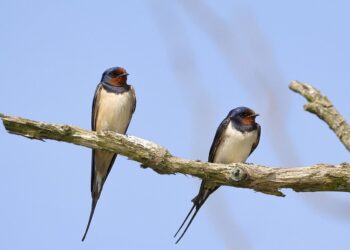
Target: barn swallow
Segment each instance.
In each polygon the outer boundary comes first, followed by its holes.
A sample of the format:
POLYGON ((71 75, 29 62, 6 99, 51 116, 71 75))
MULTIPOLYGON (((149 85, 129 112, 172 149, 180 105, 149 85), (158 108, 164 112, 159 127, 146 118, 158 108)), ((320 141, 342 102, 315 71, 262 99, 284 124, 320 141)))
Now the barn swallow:
MULTIPOLYGON (((96 89, 93 101, 91 125, 93 131, 113 131, 121 134, 125 134, 127 130, 136 106, 136 99, 135 92, 132 86, 127 84, 127 78, 128 74, 125 69, 118 67, 114 67, 109 69, 108 69, 103 73, 102 78, 96 89)), ((101 150, 93 149, 92 152, 91 177, 91 189, 92 203, 91 210, 88 222, 82 241, 85 239, 95 210, 96 205, 102 191, 103 186, 117 156, 117 154, 101 150)))
MULTIPOLYGON (((261 130, 260 125, 254 121, 257 115, 253 110, 245 107, 239 107, 230 111, 225 119, 222 121, 217 130, 212 144, 210 149, 208 162, 215 163, 222 163, 226 164, 238 162, 245 162, 248 157, 255 149, 259 143, 261 130)), ((174 237, 176 237, 188 219, 194 209, 195 211, 184 230, 176 242, 177 245, 188 229, 199 210, 210 195, 221 186, 213 181, 203 180, 200 187, 198 195, 192 199, 193 205, 174 237)))

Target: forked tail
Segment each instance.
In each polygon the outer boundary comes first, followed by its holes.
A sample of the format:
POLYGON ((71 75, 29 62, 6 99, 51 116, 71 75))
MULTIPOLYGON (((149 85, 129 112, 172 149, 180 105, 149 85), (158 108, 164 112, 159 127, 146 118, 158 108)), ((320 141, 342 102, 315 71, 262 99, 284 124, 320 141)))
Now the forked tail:
POLYGON ((195 211, 192 216, 182 233, 175 243, 176 244, 180 241, 187 231, 191 224, 201 207, 205 202, 209 196, 208 194, 204 199, 198 199, 197 197, 193 200, 194 204, 189 212, 181 225, 174 236, 174 238, 175 238, 185 224, 188 219, 190 215, 193 211, 195 208, 195 211))

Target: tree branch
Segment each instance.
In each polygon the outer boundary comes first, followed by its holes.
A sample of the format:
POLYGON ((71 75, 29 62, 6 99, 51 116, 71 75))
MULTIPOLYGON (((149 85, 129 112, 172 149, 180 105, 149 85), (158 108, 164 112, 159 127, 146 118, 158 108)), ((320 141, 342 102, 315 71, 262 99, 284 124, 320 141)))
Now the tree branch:
POLYGON ((101 149, 117 153, 125 156, 133 160, 141 163, 143 167, 148 167, 160 174, 174 174, 178 173, 190 175, 198 177, 202 179, 209 179, 223 185, 245 188, 249 188, 259 192, 280 196, 285 196, 279 189, 286 188, 290 188, 298 192, 323 191, 341 191, 350 192, 350 164, 344 163, 336 165, 322 164, 318 164, 306 167, 286 168, 273 168, 260 165, 239 163, 229 164, 217 164, 183 159, 172 155, 163 147, 147 140, 132 136, 127 136, 111 132, 104 132, 98 133, 67 125, 58 125, 34 121, 18 117, 14 117, 0 114, 0 116, 6 129, 10 133, 20 135, 32 139, 49 139, 71 143, 91 148, 101 149))
POLYGON ((295 80, 290 83, 289 87, 291 90, 300 94, 308 100, 308 103, 304 105, 304 109, 316 115, 325 122, 327 123, 331 130, 333 130, 346 148, 350 152, 350 125, 346 121, 342 115, 338 112, 330 101, 326 96, 321 95, 320 91, 316 89, 312 86, 295 80))

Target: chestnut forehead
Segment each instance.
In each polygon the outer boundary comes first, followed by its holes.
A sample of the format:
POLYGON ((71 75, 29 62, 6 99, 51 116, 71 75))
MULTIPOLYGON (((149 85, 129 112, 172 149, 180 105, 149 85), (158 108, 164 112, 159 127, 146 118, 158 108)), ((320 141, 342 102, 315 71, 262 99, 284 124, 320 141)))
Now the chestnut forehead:
POLYGON ((123 74, 128 72, 123 68, 119 67, 118 67, 114 70, 114 74, 115 73, 118 75, 123 74))
POLYGON ((250 109, 246 109, 243 113, 243 114, 248 115, 255 114, 255 112, 254 111, 250 109))

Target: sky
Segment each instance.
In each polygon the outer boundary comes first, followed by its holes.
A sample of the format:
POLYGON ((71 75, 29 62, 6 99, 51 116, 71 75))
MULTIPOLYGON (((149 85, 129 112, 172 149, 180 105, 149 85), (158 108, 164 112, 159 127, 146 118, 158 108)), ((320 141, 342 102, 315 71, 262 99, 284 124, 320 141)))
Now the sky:
MULTIPOLYGON (((350 18, 348 1, 214 1, 26 1, 0 1, 0 72, 2 79, 0 86, 0 113, 53 123, 68 124, 89 129, 93 94, 104 70, 113 66, 123 66, 129 73, 128 82, 134 86, 137 96, 137 106, 128 133, 157 143, 165 147, 174 155, 189 159, 207 160, 209 149, 217 127, 231 109, 238 106, 248 106, 260 114, 257 120, 262 128, 260 144, 247 161, 274 167, 292 167, 316 164, 349 162, 349 153, 326 124, 315 116, 303 110, 304 98, 288 89, 288 84, 293 80, 310 83, 328 96, 341 114, 350 121, 349 96, 350 18)), ((159 175, 151 170, 140 168, 138 163, 119 155, 106 182, 85 242, 81 242, 90 210, 90 171, 91 149, 55 141, 40 142, 8 134, 2 126, 0 130, 1 182, 0 249, 237 249, 344 249, 348 247, 348 236, 350 225, 350 201, 347 193, 299 193, 289 190, 281 190, 286 194, 285 198, 266 195, 247 189, 222 187, 211 196, 204 205, 181 242, 175 246, 173 236, 191 206, 191 200, 199 190, 200 180, 191 176, 177 175, 159 175)))

